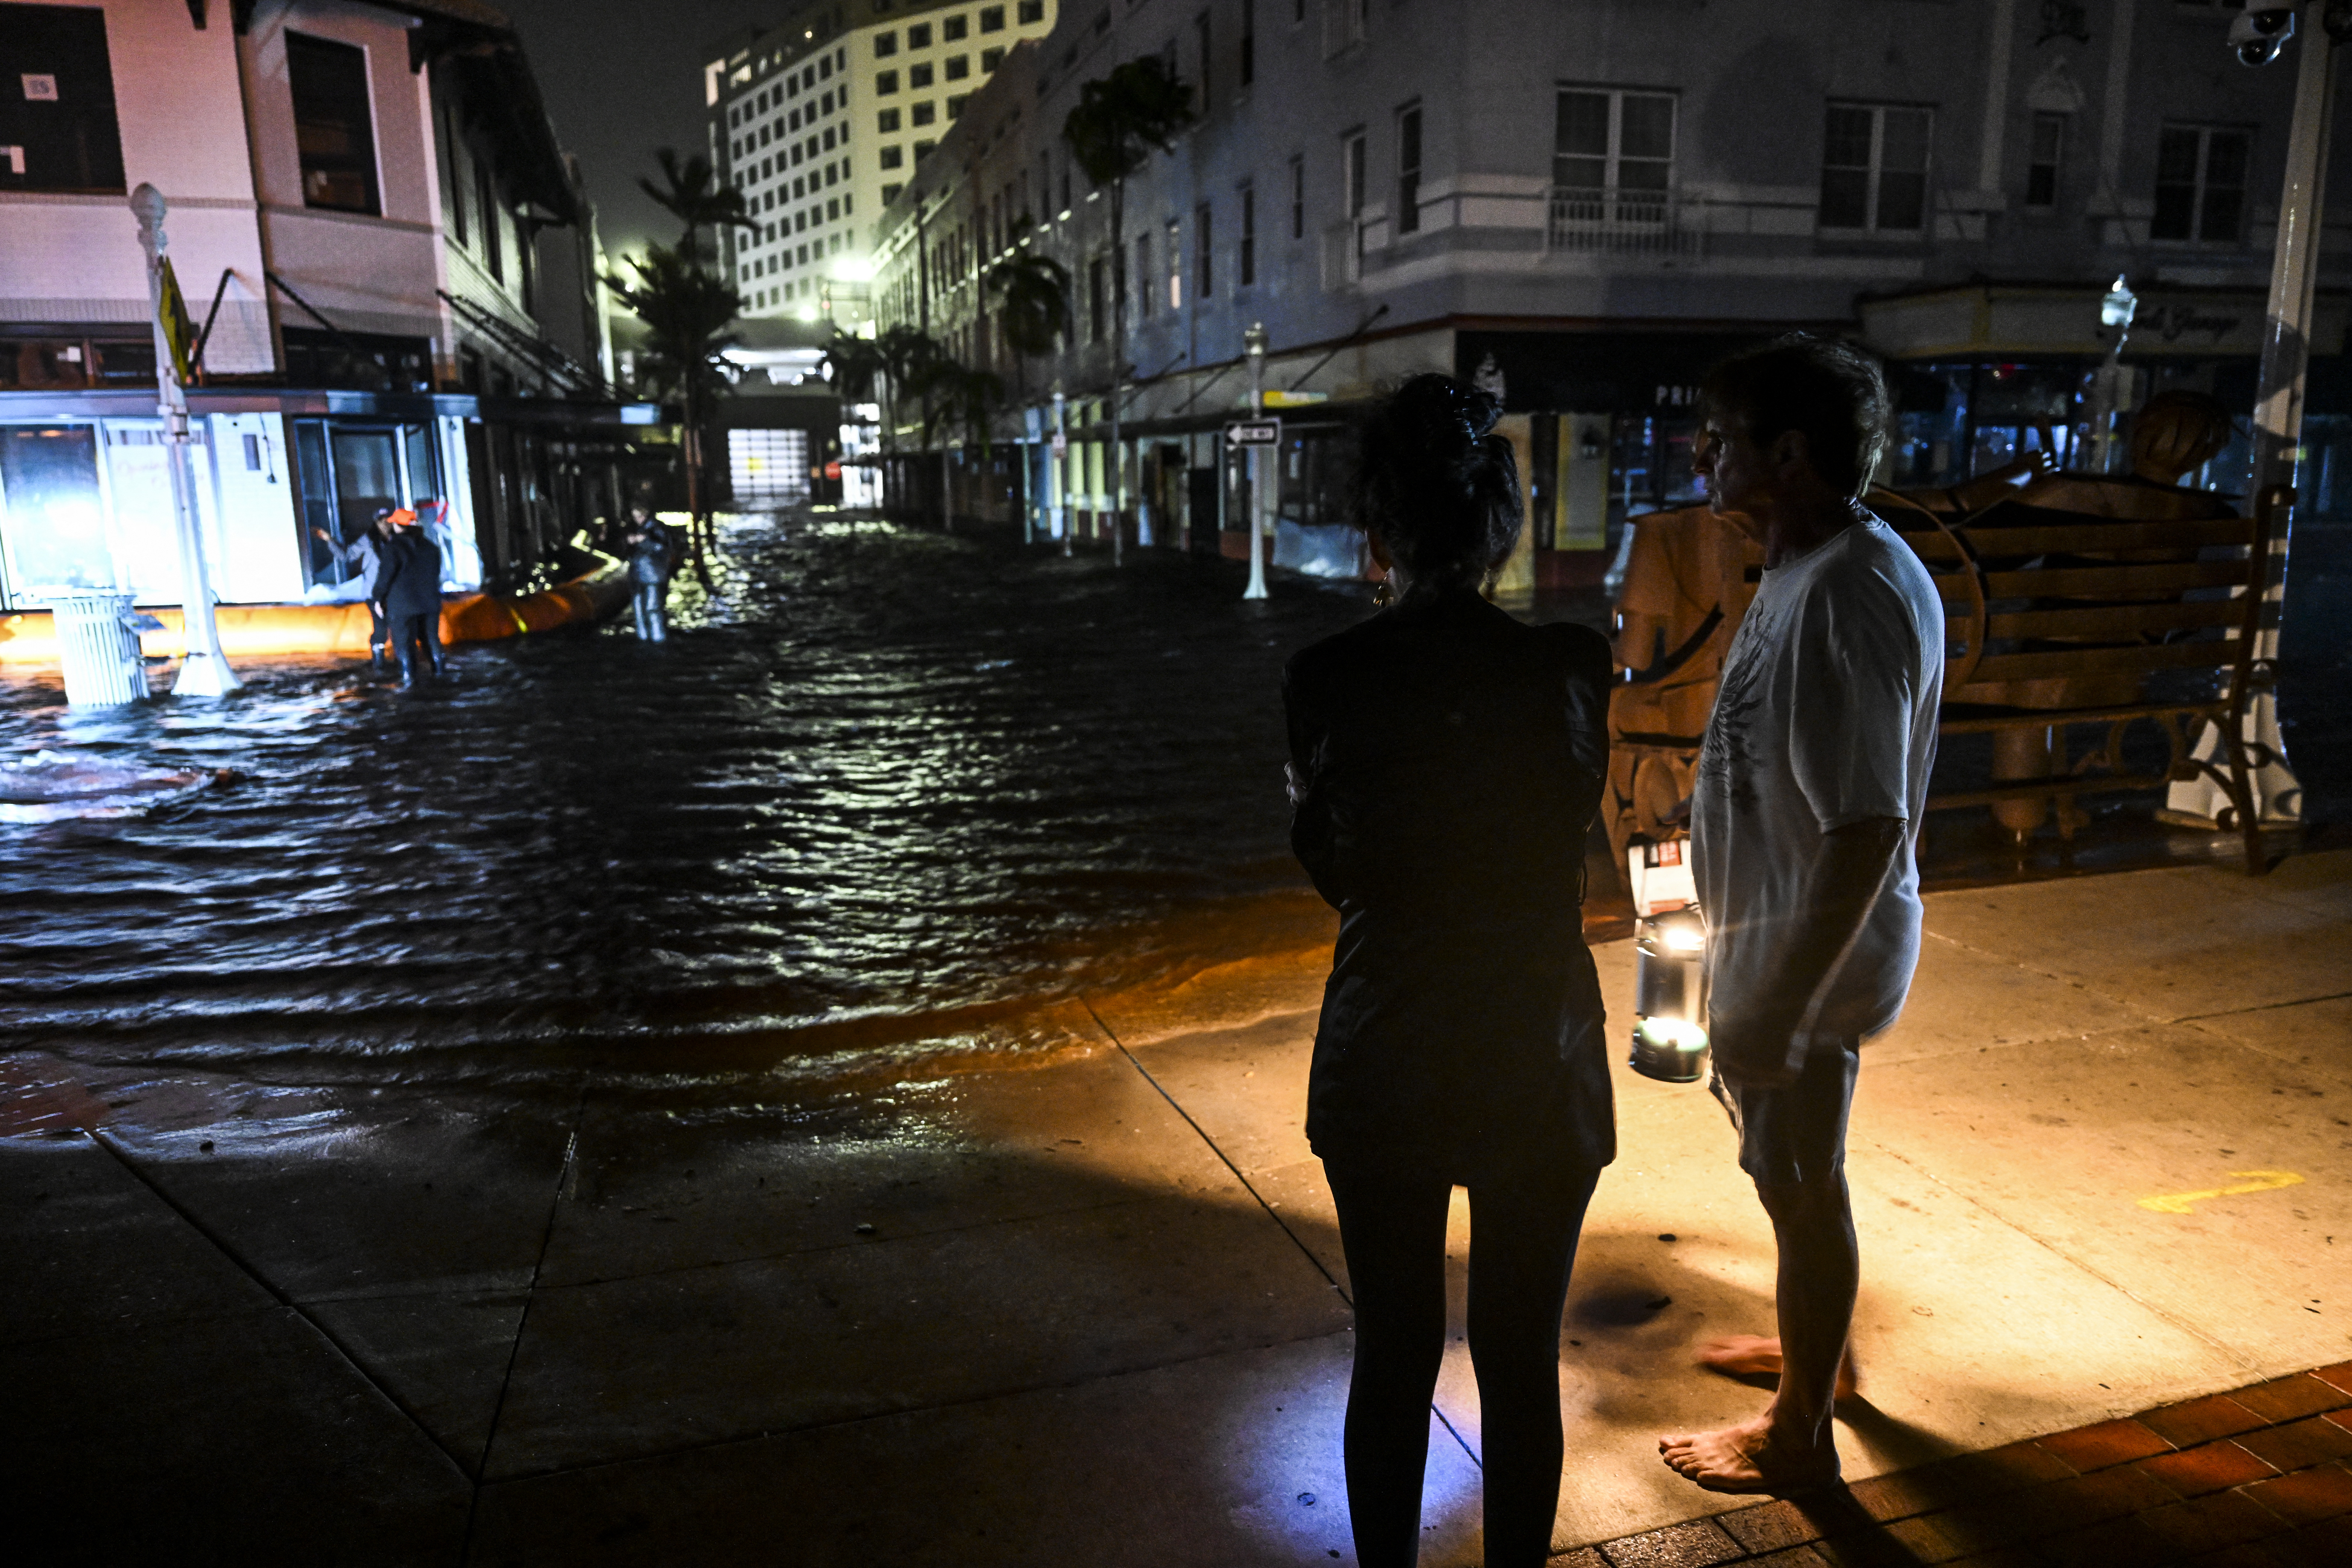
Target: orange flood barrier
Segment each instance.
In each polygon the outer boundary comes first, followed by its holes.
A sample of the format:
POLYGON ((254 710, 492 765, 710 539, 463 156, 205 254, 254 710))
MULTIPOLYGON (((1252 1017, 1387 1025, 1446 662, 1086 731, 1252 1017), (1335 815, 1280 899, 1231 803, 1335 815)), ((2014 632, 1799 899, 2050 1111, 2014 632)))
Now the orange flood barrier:
MULTIPOLYGON (((539 593, 518 596, 478 593, 444 598, 440 633, 445 643, 497 640, 571 625, 591 625, 617 613, 627 604, 630 589, 626 564, 609 559, 591 572, 539 593)), ((314 605, 223 605, 215 614, 223 652, 233 659, 241 656, 321 654, 366 657, 371 619, 364 603, 314 605)), ((0 616, 0 665, 57 665, 59 656, 48 611, 30 611, 0 616)), ((184 648, 179 607, 142 608, 163 624, 162 629, 142 635, 142 647, 149 656, 177 657, 184 648)))

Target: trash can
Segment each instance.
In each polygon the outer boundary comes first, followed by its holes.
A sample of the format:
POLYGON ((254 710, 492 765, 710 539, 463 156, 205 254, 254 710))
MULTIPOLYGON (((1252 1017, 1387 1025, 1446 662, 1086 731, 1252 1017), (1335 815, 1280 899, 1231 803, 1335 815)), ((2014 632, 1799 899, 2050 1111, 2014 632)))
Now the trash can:
POLYGON ((133 620, 133 596, 118 591, 57 591, 44 595, 51 610, 69 706, 116 706, 146 700, 150 693, 133 620))

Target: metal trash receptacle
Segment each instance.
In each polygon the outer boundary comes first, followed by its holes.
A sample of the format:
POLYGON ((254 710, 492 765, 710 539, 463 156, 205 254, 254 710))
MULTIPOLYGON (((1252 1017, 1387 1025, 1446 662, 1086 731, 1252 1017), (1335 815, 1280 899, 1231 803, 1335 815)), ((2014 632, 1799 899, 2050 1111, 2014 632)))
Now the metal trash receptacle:
POLYGON ((68 701, 71 706, 116 706, 147 700, 150 692, 138 637, 132 625, 134 600, 132 595, 112 591, 63 591, 43 595, 51 611, 63 668, 68 701))

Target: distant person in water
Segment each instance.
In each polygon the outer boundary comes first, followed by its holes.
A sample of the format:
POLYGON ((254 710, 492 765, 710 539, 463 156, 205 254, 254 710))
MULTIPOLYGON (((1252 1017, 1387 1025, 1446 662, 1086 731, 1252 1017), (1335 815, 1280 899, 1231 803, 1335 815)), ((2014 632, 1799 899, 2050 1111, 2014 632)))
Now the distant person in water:
POLYGON ((1611 649, 1600 632, 1577 625, 1525 626, 1486 601, 1479 591, 1511 552, 1522 520, 1519 481, 1493 395, 1429 374, 1408 381, 1363 427, 1354 501, 1388 604, 1365 623, 1297 653, 1285 671, 1293 848, 1341 921, 1314 1048, 1306 1129, 1332 1190, 1354 1296, 1356 1340, 1345 1431, 1346 1473, 1358 1561, 1367 1568, 1400 1568, 1415 1563, 1432 1397, 1446 1336, 1445 1246, 1452 1188, 1467 1187, 1472 1217, 1468 1340, 1481 1397, 1486 1563, 1494 1568, 1537 1568, 1549 1553, 1563 1462, 1558 1363, 1562 1312, 1582 1217, 1615 1141, 1601 999, 1580 921, 1584 846, 1603 790, 1611 649))
POLYGON ((624 541, 628 549, 633 595, 632 602, 636 633, 641 641, 658 642, 666 640, 666 600, 672 552, 665 526, 649 517, 644 506, 632 507, 624 541))
POLYGON ((377 508, 368 529, 348 542, 340 542, 324 528, 312 528, 313 535, 328 546, 331 558, 344 565, 356 565, 371 615, 370 652, 372 665, 378 669, 383 668, 387 656, 388 628, 376 592, 383 548, 390 536, 394 508, 377 508))
POLYGON ((384 546, 375 595, 390 628, 394 652, 401 670, 403 689, 415 689, 428 679, 438 680, 446 675, 439 629, 443 565, 441 552, 410 510, 404 509, 390 514, 394 531, 384 546))
POLYGON ((1938 591, 1911 548, 1858 501, 1890 424, 1887 393, 1876 366, 1853 348, 1800 334, 1727 360, 1703 384, 1695 464, 1713 508, 1764 550, 1762 582, 1727 656, 1700 752, 1691 808, 1695 880, 1706 921, 1713 1090, 1732 1118, 1740 1159, 1773 1226, 1778 1253, 1778 1337, 1717 1341, 1701 1361, 1726 1372, 1778 1374, 1778 1392, 1762 1415, 1735 1426, 1660 1439, 1666 1464, 1704 1489, 1728 1493, 1801 1490, 1840 1478, 1831 1421, 1835 1398, 1854 1388, 1848 1342, 1860 1266, 1843 1160, 1862 1040, 1892 1026, 1904 1005, 1918 952, 1922 914, 1915 852, 1936 746, 1946 633, 1938 591))

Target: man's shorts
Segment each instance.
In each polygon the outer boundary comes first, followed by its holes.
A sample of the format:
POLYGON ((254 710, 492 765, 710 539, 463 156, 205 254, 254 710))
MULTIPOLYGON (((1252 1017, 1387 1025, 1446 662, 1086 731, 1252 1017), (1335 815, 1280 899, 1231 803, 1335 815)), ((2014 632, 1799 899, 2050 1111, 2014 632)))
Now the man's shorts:
POLYGON ((1779 1185, 1826 1181, 1843 1173, 1846 1129, 1859 1066, 1858 1039, 1814 1035, 1797 1081, 1786 1086, 1734 1088, 1710 1068, 1709 1089, 1728 1113, 1740 1142, 1739 1165, 1757 1183, 1779 1185))

